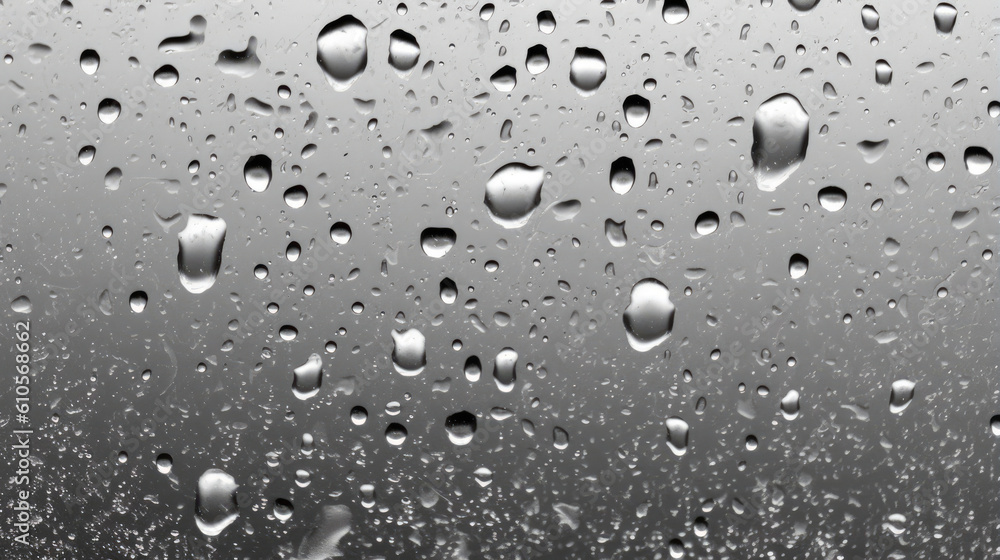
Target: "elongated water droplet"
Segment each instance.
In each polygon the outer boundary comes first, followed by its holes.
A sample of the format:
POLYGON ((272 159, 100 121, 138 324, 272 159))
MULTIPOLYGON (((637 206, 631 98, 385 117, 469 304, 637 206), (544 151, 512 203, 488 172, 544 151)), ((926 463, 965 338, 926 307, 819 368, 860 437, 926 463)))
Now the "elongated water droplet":
POLYGON ((698 216, 696 220, 695 228, 697 235, 702 236, 711 234, 718 230, 720 223, 720 219, 717 213, 710 211, 706 211, 698 216))
POLYGON ((623 109, 625 114, 626 122, 634 128, 638 128, 645 124, 650 114, 650 102, 642 96, 633 94, 628 96, 623 103, 623 109))
POLYGON ((516 366, 518 358, 518 353, 511 348, 503 348, 497 355, 495 359, 493 376, 498 387, 502 392, 509 392, 513 390, 516 379, 516 366))
POLYGON ((796 97, 789 94, 779 94, 762 103, 756 112, 753 128, 753 144, 751 153, 758 188, 763 191, 771 192, 783 183, 802 163, 806 155, 809 137, 809 117, 796 97))
POLYGON ((316 395, 319 391, 322 382, 323 372, 323 363, 320 354, 312 353, 307 360, 307 361, 293 370, 293 393, 295 397, 301 400, 305 400, 316 395))
POLYGON ((612 190, 618 194, 625 194, 629 192, 635 183, 636 173, 633 161, 626 156, 622 156, 611 163, 610 172, 610 183, 612 190))
POLYGON ((595 49, 584 47, 578 47, 575 52, 570 64, 570 81, 577 89, 580 94, 587 96, 592 95, 605 80, 608 70, 606 61, 602 53, 595 49))
POLYGON ((547 49, 544 45, 538 44, 529 48, 526 55, 526 67, 530 74, 536 75, 545 71, 548 67, 550 63, 547 49))
POLYGON ((474 415, 466 411, 460 411, 448 416, 445 422, 445 425, 449 440, 456 445, 466 445, 472 442, 477 428, 477 420, 474 415))
POLYGON ((368 28, 352 15, 346 15, 324 26, 317 38, 317 61, 331 86, 337 91, 345 91, 356 81, 367 67, 368 51, 367 42, 368 28))
POLYGON ((458 292, 458 288, 455 282, 449 278, 445 278, 440 282, 439 291, 440 298, 444 304, 452 304, 457 300, 458 292))
POLYGON ((236 494, 238 487, 233 477, 220 469, 211 468, 206 471, 198 478, 196 500, 196 523, 201 532, 207 536, 217 536, 237 518, 239 514, 236 494))
POLYGON ((633 349, 642 352, 649 351, 666 340, 673 327, 675 307, 671 301, 668 288, 657 279, 647 278, 636 283, 631 290, 629 303, 623 313, 623 322, 628 342, 633 349))
POLYGON ((402 331, 391 331, 394 347, 392 353, 392 361, 395 368, 402 376, 415 376, 422 372, 427 363, 426 350, 426 340, 423 334, 417 329, 410 329, 402 331))
POLYGON ((683 456, 687 451, 689 440, 690 427, 688 423, 679 417, 674 416, 666 419, 667 439, 667 444, 671 451, 677 456, 683 456))
POLYGON ((135 291, 130 296, 129 301, 131 310, 135 313, 142 313, 144 310, 148 302, 148 297, 145 291, 135 291))
POLYGON ((888 86, 891 84, 893 72, 889 62, 883 59, 876 60, 876 81, 879 85, 888 86))
POLYGON ((893 382, 890 395, 890 412, 896 414, 900 414, 910 405, 915 393, 915 383, 907 379, 901 379, 893 382))
POLYGON ((227 228, 225 221, 217 217, 200 214, 194 214, 189 217, 186 227, 178 235, 179 242, 178 263, 181 284, 191 293, 203 293, 214 285, 221 267, 223 249, 227 228))
POLYGON ((787 420, 793 420, 798 416, 800 409, 800 395, 798 391, 793 389, 789 391, 780 401, 780 407, 783 417, 787 420))
POLYGON ((244 50, 238 51, 226 49, 221 52, 218 57, 215 65, 222 73, 237 76, 243 78, 247 78, 255 74, 261 64, 260 58, 256 55, 257 37, 251 36, 248 41, 247 46, 244 50))
POLYGON ((505 228, 517 228, 525 225, 541 201, 541 193, 545 172, 543 168, 516 162, 503 165, 491 176, 486 185, 485 203, 491 219, 505 228))
POLYGON ((272 178, 272 161, 267 155, 258 154, 250 157, 245 164, 244 169, 244 178, 246 183, 251 190, 255 192, 264 192, 268 187, 272 178))
POLYGON ((468 381, 475 382, 479 380, 482 372, 482 365, 480 359, 476 356, 470 356, 466 361, 463 370, 468 381))
POLYGON ((873 32, 879 29, 880 16, 879 13, 875 7, 871 5, 864 5, 861 10, 862 22, 865 29, 873 32))
POLYGON ((937 32, 943 34, 950 34, 954 28, 958 15, 958 11, 953 5, 946 3, 939 3, 936 7, 933 13, 933 18, 937 32))

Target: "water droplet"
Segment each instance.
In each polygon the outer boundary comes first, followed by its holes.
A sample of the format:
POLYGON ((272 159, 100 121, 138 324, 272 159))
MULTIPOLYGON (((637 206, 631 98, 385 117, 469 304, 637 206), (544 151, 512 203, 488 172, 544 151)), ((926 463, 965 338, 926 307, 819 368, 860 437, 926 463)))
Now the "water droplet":
POLYGON ((222 51, 217 58, 215 65, 222 73, 237 76, 243 78, 247 78, 255 74, 261 63, 260 58, 256 55, 257 37, 251 36, 248 41, 247 48, 241 51, 236 51, 228 49, 222 51))
POLYGON ((168 64, 161 67, 154 72, 154 81, 162 87, 171 87, 179 81, 179 74, 177 70, 174 66, 168 64))
POLYGON ((348 243, 352 236, 352 231, 349 225, 344 222, 337 222, 331 227, 330 234, 332 240, 337 243, 342 245, 348 243))
POLYGON ((246 183, 251 190, 255 192, 264 192, 268 187, 272 177, 272 163, 270 158, 266 155, 258 154, 250 157, 245 164, 244 169, 244 178, 246 183))
POLYGON ((357 426, 360 426, 365 424, 368 418, 368 412, 364 407, 360 406, 356 406, 351 409, 350 413, 350 417, 353 424, 357 426))
POLYGON ((402 376, 415 376, 422 372, 427 363, 426 350, 426 338, 418 329, 410 329, 402 331, 391 331, 394 347, 392 353, 392 361, 395 368, 402 376))
POLYGON ((720 224, 720 219, 717 213, 710 211, 706 211, 698 216, 696 220, 695 227, 696 232, 700 237, 714 233, 718 228, 720 224))
POLYGON ((550 34, 554 32, 557 24, 554 16, 552 12, 547 10, 538 13, 536 20, 539 31, 546 34, 550 34))
POLYGON ((526 224, 533 212, 541 202, 541 193, 545 172, 543 168, 516 162, 506 164, 495 171, 486 184, 485 203, 489 214, 493 221, 505 228, 517 228, 526 224))
POLYGON ((181 285, 190 292, 196 294, 203 293, 214 285, 221 266, 223 247, 227 229, 225 221, 217 217, 200 214, 194 214, 189 217, 186 227, 178 235, 179 242, 178 263, 181 285))
POLYGON ((318 393, 322 382, 323 372, 323 364, 321 355, 314 353, 309 356, 306 362, 293 370, 293 393, 295 397, 301 400, 305 400, 314 396, 318 393))
POLYGON ((800 393, 796 390, 791 390, 780 400, 780 407, 783 417, 787 420, 793 420, 798 416, 800 409, 800 393))
POLYGON ((239 514, 236 494, 238 487, 233 477, 219 469, 212 468, 205 471, 198 479, 196 499, 196 513, 195 517, 198 528, 207 536, 217 536, 237 518, 239 514))
POLYGON ((27 314, 32 311, 32 305, 29 298, 26 296, 20 296, 11 301, 11 309, 16 313, 27 314))
POLYGON ((454 246, 457 240, 457 236, 453 229, 447 228, 430 227, 423 230, 420 237, 420 244, 423 251, 427 256, 434 258, 440 258, 446 255, 454 246))
POLYGON ((627 236, 625 230, 625 221, 617 222, 611 219, 607 219, 605 222, 605 234, 610 244, 614 247, 624 247, 627 242, 627 236))
POLYGON ((357 19, 350 15, 346 15, 324 26, 317 38, 317 61, 331 86, 337 91, 345 91, 357 80, 366 68, 368 55, 367 39, 368 29, 357 19))
POLYGON ((142 313, 144 310, 148 302, 148 297, 145 291, 135 291, 130 295, 129 302, 131 310, 135 313, 142 313))
POLYGON ((795 9, 799 11, 806 11, 810 10, 816 6, 819 2, 819 0, 789 0, 789 4, 795 9))
POLYGON ((482 365, 480 359, 476 356, 470 356, 466 361, 463 370, 466 378, 471 382, 475 382, 479 380, 482 372, 482 365))
POLYGON ((110 98, 106 98, 101 101, 98 106, 98 116, 101 121, 106 124, 111 124, 121 115, 121 106, 118 101, 110 98))
POLYGON ((553 438, 553 444, 556 449, 562 450, 567 448, 569 444, 569 435, 567 431, 560 427, 557 426, 553 428, 552 436, 553 438))
POLYGON ((646 278, 636 283, 631 290, 629 303, 623 313, 623 321, 628 342, 633 349, 642 352, 649 351, 666 340, 673 327, 675 307, 670 298, 668 288, 656 279, 646 278))
POLYGON ((501 350, 495 358, 493 375, 498 388, 503 392, 509 392, 513 390, 516 379, 516 364, 519 356, 516 351, 509 347, 501 350))
POLYGON ((512 91, 516 86, 517 82, 516 75, 516 70, 512 66, 506 65, 498 70, 490 77, 490 81, 495 88, 499 91, 505 93, 512 91))
POLYGON ((94 49, 87 49, 82 52, 80 58, 80 66, 83 72, 89 75, 93 75, 98 71, 100 64, 100 56, 94 49))
POLYGON ((830 212, 837 212, 845 207, 847 200, 847 193, 842 189, 835 186, 828 186, 819 190, 817 195, 818 201, 822 208, 830 212))
POLYGON ((669 24, 678 24, 686 20, 689 16, 689 8, 686 0, 665 0, 662 11, 662 17, 665 22, 669 24))
POLYGON ((626 122, 634 128, 639 128, 646 122, 650 114, 650 102, 642 96, 633 94, 628 96, 623 103, 623 108, 625 115, 626 122))
POLYGON ((458 293, 458 288, 455 282, 449 278, 444 278, 440 283, 439 292, 442 302, 449 305, 454 303, 457 299, 458 293))
POLYGON ((667 444, 671 451, 677 456, 683 456, 687 451, 690 428, 688 423, 679 417, 674 416, 666 419, 667 439, 667 444))
POLYGON ((395 446, 399 446, 403 444, 407 438, 408 433, 405 427, 398 423, 390 423, 387 428, 385 434, 386 439, 389 444, 395 446))
POLYGON ((172 471, 173 462, 172 457, 166 453, 162 453, 157 456, 155 463, 158 471, 163 474, 168 474, 172 471))
POLYGON ((887 61, 883 59, 876 60, 876 82, 880 85, 887 86, 891 84, 893 73, 891 66, 887 61))
POLYGON ((890 412, 897 414, 901 414, 909 405, 914 397, 915 389, 915 382, 905 379, 901 379, 893 382, 891 387, 890 400, 890 412))
POLYGON ((809 117, 797 98, 789 94, 779 94, 762 103, 756 112, 753 128, 753 144, 751 152, 758 189, 768 192, 773 191, 786 180, 800 166, 806 155, 809 137, 809 117))
POLYGON ((277 498, 275 501, 273 511, 274 516, 280 521, 286 521, 292 517, 294 509, 293 505, 289 500, 282 498, 277 498))
POLYGON ((605 80, 608 70, 606 60, 598 50, 585 47, 578 47, 575 52, 570 64, 570 81, 582 95, 588 96, 593 94, 605 80))
POLYGON ((446 420, 445 425, 449 440, 456 445, 466 445, 472 442, 477 428, 477 420, 474 415, 466 411, 462 411, 449 415, 446 420))
POLYGON ((391 66, 400 72, 406 72, 413 68, 418 62, 420 54, 419 44, 414 36, 402 30, 396 30, 390 34, 388 62, 391 66))
POLYGON ((857 143, 857 147, 863 158, 866 163, 871 164, 876 163, 884 154, 887 149, 889 142, 888 138, 880 141, 866 140, 857 143))
POLYGON ((530 74, 536 75, 545 71, 548 67, 550 62, 547 50, 544 45, 539 44, 531 47, 527 50, 526 59, 526 67, 530 74))
POLYGON ((939 172, 943 170, 946 164, 946 159, 944 155, 939 152, 933 152, 926 157, 926 164, 929 170, 933 172, 939 172))
POLYGON ((79 161, 83 165, 88 165, 93 162, 93 161, 96 156, 96 149, 93 145, 88 145, 81 148, 78 154, 79 161))
POLYGON ((809 262, 807 258, 800 254, 796 253, 791 256, 789 262, 788 269, 790 277, 794 279, 802 278, 808 271, 809 262))
POLYGON ((286 189, 283 195, 283 199, 287 206, 293 209, 297 209, 303 207, 306 203, 308 199, 308 191, 303 185, 297 185, 286 189))
POLYGON ((946 3, 939 3, 936 7, 933 13, 933 18, 937 32, 944 34, 950 34, 954 28, 957 19, 958 13, 957 9, 953 5, 946 3))
POLYGON ((879 30, 880 15, 874 6, 870 5, 863 6, 861 11, 862 23, 865 29, 873 32, 879 30))
POLYGON ((619 194, 625 194, 629 192, 635 183, 636 174, 634 165, 632 160, 625 156, 621 156, 612 163, 610 169, 610 184, 613 191, 619 194))
POLYGON ((971 225, 977 218, 979 214, 979 210, 976 208, 972 208, 968 210, 959 210, 954 212, 951 221, 952 226, 957 229, 963 229, 971 225))
POLYGON ((984 148, 975 146, 967 148, 964 154, 964 159, 966 168, 969 173, 976 176, 986 173, 992 165, 994 160, 992 154, 984 148))

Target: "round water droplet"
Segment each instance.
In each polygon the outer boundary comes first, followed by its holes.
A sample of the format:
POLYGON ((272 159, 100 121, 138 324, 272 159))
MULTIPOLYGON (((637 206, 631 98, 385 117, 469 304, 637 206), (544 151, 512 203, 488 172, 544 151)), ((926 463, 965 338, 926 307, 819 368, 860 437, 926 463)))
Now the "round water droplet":
POLYGON ((308 199, 308 191, 303 185, 297 185, 289 188, 284 192, 283 197, 284 201, 288 207, 295 209, 303 207, 308 199))
POLYGON ((553 33, 557 24, 554 16, 552 12, 546 9, 545 11, 539 12, 536 19, 538 28, 542 33, 549 34, 553 33))
POLYGON ((623 103, 623 109, 625 114, 626 122, 634 128, 638 128, 645 124, 650 114, 650 102, 642 96, 633 94, 628 96, 623 103))
POLYGON ((440 258, 446 255, 454 246, 457 240, 457 236, 453 229, 447 228, 430 227, 423 230, 420 237, 420 244, 423 251, 427 256, 434 258, 440 258))
POLYGON ((718 214, 712 211, 707 211, 697 216, 695 227, 696 233, 701 236, 709 235, 717 231, 720 224, 720 220, 718 214))
POLYGON ((144 310, 148 302, 148 297, 145 291, 135 291, 130 295, 129 302, 131 310, 135 313, 142 313, 144 310))
POLYGON ((992 165, 994 160, 992 154, 984 148, 973 146, 965 150, 964 157, 965 165, 968 172, 973 175, 977 176, 986 173, 992 165))
POLYGON ((534 75, 544 72, 549 66, 550 62, 547 49, 544 45, 539 44, 533 46, 528 49, 525 62, 527 70, 534 75))
POLYGON ((360 406, 356 406, 351 409, 350 416, 352 423, 357 426, 360 426, 365 424, 368 418, 368 412, 364 407, 360 406))
POLYGON ((283 498, 277 498, 275 501, 273 511, 274 516, 280 521, 286 521, 292 517, 294 509, 292 502, 283 498))
POLYGON ((367 38, 368 30, 358 19, 350 15, 345 15, 323 27, 317 38, 317 61, 329 84, 337 91, 345 91, 357 80, 366 68, 368 56, 367 38))
POLYGON ((161 67, 154 72, 154 81, 162 87, 171 87, 179 81, 179 74, 177 70, 174 66, 168 64, 161 67))
POLYGON ((448 416, 445 422, 445 427, 450 441, 456 445, 466 445, 472 442, 477 428, 477 419, 474 415, 466 411, 460 411, 448 416))
POLYGON ((628 342, 633 349, 642 352, 649 351, 666 340, 673 327, 675 307, 671 301, 668 288, 656 279, 646 278, 636 283, 631 290, 629 303, 623 313, 623 321, 628 342))
POLYGON ((121 115, 121 106, 118 101, 110 98, 106 98, 99 103, 98 108, 98 116, 101 121, 106 124, 111 124, 121 115))
POLYGON ((163 474, 167 474, 171 472, 173 464, 172 456, 166 453, 162 453, 157 456, 155 463, 158 471, 163 474))
POLYGON ((342 245, 348 243, 352 236, 352 231, 349 225, 344 222, 337 222, 332 226, 330 231, 331 239, 337 243, 342 245))
POLYGON ((543 168, 515 162, 506 164, 495 171, 486 184, 485 203, 491 219, 506 228, 517 228, 526 224, 533 212, 541 202, 541 193, 545 172, 543 168))
POLYGON ((385 434, 387 442, 391 445, 395 446, 399 446, 403 444, 407 438, 408 434, 407 430, 403 425, 396 423, 391 423, 387 428, 385 434))
POLYGON ((27 314, 32 311, 32 305, 29 298, 26 296, 20 296, 11 301, 11 310, 16 313, 27 314))
POLYGON ((86 49, 81 53, 80 60, 80 66, 83 72, 89 75, 93 75, 98 71, 100 64, 100 56, 94 49, 86 49))
POLYGON ((817 195, 818 201, 822 208, 830 212, 837 212, 845 207, 847 200, 847 193, 842 189, 835 186, 828 186, 819 190, 817 195))
POLYGON ((662 17, 665 22, 669 24, 678 24, 686 20, 689 16, 689 8, 686 0, 665 0, 662 11, 662 17))

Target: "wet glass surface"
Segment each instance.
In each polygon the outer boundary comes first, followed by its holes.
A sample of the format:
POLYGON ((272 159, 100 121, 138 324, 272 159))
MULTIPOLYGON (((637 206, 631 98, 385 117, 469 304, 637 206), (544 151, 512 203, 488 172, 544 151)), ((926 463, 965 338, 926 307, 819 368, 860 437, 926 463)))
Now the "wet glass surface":
POLYGON ((991 558, 998 554, 1000 429, 997 298, 999 69, 1000 6, 991 0, 954 3, 809 0, 471 3, 333 2, 7 2, 1 3, 0 264, 4 302, 0 427, 4 430, 3 542, 15 559, 638 558, 991 558), (30 430, 30 468, 18 469, 18 431, 30 430), (30 532, 15 527, 22 501, 30 506, 30 532))

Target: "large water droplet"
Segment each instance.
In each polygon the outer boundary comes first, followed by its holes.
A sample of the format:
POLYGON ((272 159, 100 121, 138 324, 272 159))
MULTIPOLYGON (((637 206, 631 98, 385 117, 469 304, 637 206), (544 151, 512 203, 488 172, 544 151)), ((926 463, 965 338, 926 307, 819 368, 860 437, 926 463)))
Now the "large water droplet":
POLYGON ((11 310, 16 313, 27 314, 32 311, 32 305, 28 297, 23 295, 12 300, 11 305, 11 310))
POLYGON ((800 409, 800 395, 798 391, 793 389, 789 391, 780 401, 780 407, 782 414, 786 420, 793 420, 798 416, 800 409))
POLYGON ((399 446, 403 444, 407 438, 408 433, 405 427, 398 423, 392 423, 387 426, 385 434, 386 439, 389 444, 395 446, 399 446))
POLYGON ((215 66, 223 73, 237 76, 243 78, 247 78, 255 74, 261 63, 260 59, 256 56, 257 37, 251 36, 248 41, 247 48, 241 51, 236 51, 228 49, 222 51, 218 56, 215 66))
POLYGON ((217 536, 238 517, 238 504, 236 494, 238 487, 233 477, 219 469, 212 468, 205 471, 198 479, 196 499, 196 513, 195 517, 197 525, 203 534, 210 536, 217 536))
POLYGON ((345 91, 358 79, 367 66, 368 51, 367 42, 368 29, 356 18, 350 15, 346 15, 324 26, 317 37, 317 60, 331 86, 338 91, 345 91))
POLYGON ((689 16, 689 8, 686 0, 665 0, 662 11, 662 17, 665 22, 669 24, 678 24, 686 20, 689 16))
POLYGON ((251 190, 255 192, 264 192, 268 187, 272 178, 272 161, 268 156, 261 154, 250 156, 247 161, 244 167, 244 178, 246 183, 251 190))
POLYGON ((323 363, 320 354, 312 353, 305 363, 293 370, 293 393, 295 397, 301 400, 305 400, 316 395, 319 391, 322 382, 323 372, 323 363))
POLYGON ((845 207, 847 200, 847 193, 842 189, 835 186, 828 186, 819 190, 817 195, 818 201, 822 208, 830 212, 837 212, 845 207))
POLYGON ((619 194, 625 194, 630 191, 635 182, 636 173, 633 161, 626 156, 622 156, 611 163, 610 172, 610 184, 613 191, 619 194))
POLYGON ((933 13, 933 17, 936 29, 940 34, 950 34, 954 28, 958 15, 958 11, 953 5, 946 3, 939 3, 936 7, 933 13))
POLYGON ((718 228, 720 224, 720 219, 717 213, 713 211, 706 211, 698 216, 696 220, 695 227, 696 232, 700 237, 714 233, 718 228))
POLYGON ((430 227, 423 230, 420 237, 420 244, 423 251, 427 256, 434 258, 440 258, 446 255, 454 246, 457 240, 457 236, 453 229, 447 228, 430 227))
POLYGON ((863 26, 866 30, 874 32, 879 29, 880 16, 879 13, 875 7, 871 5, 866 5, 862 7, 861 13, 863 26))
POLYGON ((179 73, 175 67, 169 64, 159 67, 154 73, 154 82, 163 87, 171 87, 179 81, 179 73))
POLYGON ((300 560, 323 560, 344 555, 338 548, 339 543, 351 530, 352 516, 349 507, 342 505, 333 505, 323 507, 312 528, 303 539, 296 558, 300 560))
POLYGON ((893 382, 891 387, 890 400, 890 412, 896 414, 900 414, 910 405, 915 393, 915 383, 907 379, 901 379, 893 382))
POLYGON ((516 228, 525 225, 533 212, 541 202, 541 193, 545 172, 543 168, 516 162, 503 165, 491 176, 486 185, 485 203, 492 220, 506 228, 516 228))
POLYGON ((417 64, 420 54, 419 44, 414 36, 402 30, 396 30, 390 34, 388 62, 391 66, 400 72, 405 72, 410 70, 417 64))
POLYGON ((626 122, 634 128, 639 128, 646 122, 650 114, 650 102, 645 98, 639 95, 634 94, 628 96, 623 103, 623 108, 625 115, 626 122))
POLYGON ((427 363, 426 352, 426 338, 418 329, 409 329, 402 331, 391 331, 394 347, 392 353, 392 361, 396 371, 405 376, 415 376, 422 372, 427 363))
POLYGON ((891 66, 887 61, 883 59, 876 60, 876 81, 879 85, 886 86, 891 84, 893 73, 891 66))
POLYGON ((614 247, 624 247, 627 242, 627 235, 625 229, 625 221, 617 222, 611 219, 607 219, 605 222, 605 231, 606 237, 611 245, 614 247))
POLYGON ((800 166, 806 155, 809 136, 809 117, 797 98, 789 94, 779 94, 762 103, 756 112, 753 128, 753 144, 751 152, 758 188, 763 191, 773 191, 786 180, 800 166))
POLYGON ((671 451, 677 456, 683 456, 687 451, 690 428, 689 424, 681 418, 675 416, 666 419, 667 439, 667 444, 671 451))
POLYGON ((534 75, 540 74, 548 68, 550 62, 547 50, 544 45, 538 44, 529 48, 526 55, 526 67, 529 72, 534 75))
POLYGON ((466 411, 461 411, 448 416, 445 423, 446 430, 450 441, 456 445, 467 445, 473 440, 477 425, 477 420, 474 415, 466 411))
POLYGON ((819 0, 789 0, 789 4, 795 9, 799 11, 807 11, 812 9, 818 4, 819 0))
POLYGON ((608 71, 606 60, 598 50, 585 47, 578 47, 570 64, 570 81, 577 88, 578 92, 586 96, 592 95, 605 79, 608 71))
POLYGON ((984 148, 975 146, 967 148, 964 154, 964 160, 967 171, 971 174, 977 176, 986 173, 992 165, 994 160, 992 154, 984 148))
POLYGON ((503 348, 497 355, 495 359, 493 376, 498 387, 502 392, 509 392, 513 390, 516 379, 516 364, 519 356, 517 352, 511 348, 503 348))
POLYGON ((495 88, 499 91, 505 93, 511 92, 515 88, 517 83, 516 74, 516 69, 509 65, 506 65, 498 70, 490 77, 490 81, 495 88))
POLYGON ((790 258, 788 268, 790 277, 794 279, 802 278, 808 271, 809 262, 807 258, 801 254, 795 253, 790 258))
POLYGON ((106 124, 111 124, 121 115, 121 106, 118 101, 110 98, 106 98, 101 101, 98 106, 98 116, 101 121, 106 124))
POLYGON ((221 266, 223 247, 227 229, 225 221, 217 217, 200 214, 194 214, 189 217, 186 227, 178 235, 179 242, 178 263, 181 284, 191 293, 203 293, 214 285, 221 266))
POLYGON ((673 327, 675 307, 670 298, 668 288, 656 279, 646 278, 636 283, 631 290, 629 303, 623 313, 623 321, 628 342, 633 349, 642 352, 649 351, 666 340, 673 327))
POLYGON ((94 49, 87 49, 82 52, 80 58, 80 66, 83 72, 89 75, 93 75, 98 71, 100 64, 100 56, 94 49))

